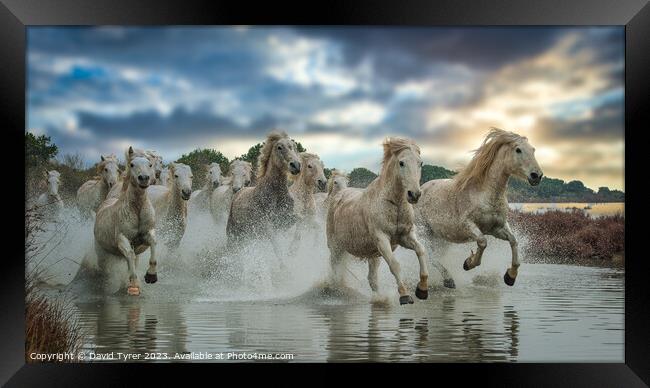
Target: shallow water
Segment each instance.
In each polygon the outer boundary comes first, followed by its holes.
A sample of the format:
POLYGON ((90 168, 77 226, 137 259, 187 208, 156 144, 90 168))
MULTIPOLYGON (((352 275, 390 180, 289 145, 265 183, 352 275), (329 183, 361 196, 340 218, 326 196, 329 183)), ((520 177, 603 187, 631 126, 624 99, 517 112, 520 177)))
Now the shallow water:
POLYGON ((600 203, 577 203, 572 202, 568 203, 509 203, 511 209, 531 213, 542 213, 551 210, 571 211, 577 209, 585 212, 593 217, 608 216, 625 213, 625 204, 622 202, 600 203))
POLYGON ((475 277, 475 282, 452 290, 437 287, 431 290, 428 300, 405 306, 388 303, 373 303, 364 295, 338 296, 308 291, 304 297, 274 299, 262 301, 225 301, 207 298, 196 284, 194 290, 168 297, 164 294, 183 286, 161 281, 158 285, 145 286, 147 294, 140 297, 114 296, 76 302, 77 316, 88 334, 85 349, 99 353, 112 352, 138 353, 165 352, 171 357, 177 352, 207 352, 292 353, 296 362, 317 361, 515 361, 524 362, 547 361, 622 362, 624 353, 623 308, 623 274, 621 270, 559 265, 530 264, 522 268, 516 286, 507 289, 496 273, 475 277))
MULTIPOLYGON (((385 263, 381 264, 379 278, 381 296, 373 299, 366 280, 367 266, 359 261, 348 261, 347 287, 337 291, 328 286, 328 253, 323 235, 303 237, 301 247, 284 257, 286 270, 282 271, 268 244, 260 242, 229 256, 215 256, 223 243, 223 226, 212 225, 208 216, 193 215, 180 248, 176 253, 160 249, 159 280, 157 284, 143 284, 140 297, 128 297, 123 290, 107 295, 91 291, 85 279, 70 282, 80 259, 58 262, 52 269, 59 284, 49 292, 66 296, 87 336, 83 348, 86 354, 126 353, 142 355, 156 353, 157 358, 173 361, 177 354, 208 352, 214 357, 236 353, 250 357, 266 353, 291 353, 295 362, 324 361, 540 362, 622 362, 624 355, 624 271, 620 269, 544 264, 522 263, 515 287, 503 285, 503 273, 509 264, 510 251, 508 243, 489 238, 482 265, 468 272, 462 271, 462 262, 473 246, 469 244, 451 246, 441 252, 439 258, 456 280, 457 289, 442 288, 440 275, 430 265, 431 285, 428 301, 415 300, 415 304, 399 306, 394 281, 385 263)), ((75 230, 60 239, 55 257, 77 255, 92 248, 91 223, 75 222, 75 230)), ((406 284, 412 288, 419 278, 415 253, 400 248, 396 252, 406 284)), ((116 263, 115 276, 125 278, 125 263, 116 263)), ((149 254, 142 254, 138 274, 144 274, 149 254)))

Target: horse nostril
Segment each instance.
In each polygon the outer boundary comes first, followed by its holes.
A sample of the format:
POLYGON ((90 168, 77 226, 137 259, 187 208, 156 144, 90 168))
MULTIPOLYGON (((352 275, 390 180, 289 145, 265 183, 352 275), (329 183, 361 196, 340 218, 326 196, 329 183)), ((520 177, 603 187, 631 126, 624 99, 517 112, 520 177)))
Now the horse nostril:
POLYGON ((147 181, 149 180, 149 176, 147 175, 142 175, 138 176, 138 179, 142 181, 147 181))
POLYGON ((538 173, 532 172, 530 175, 531 179, 536 180, 542 177, 537 174, 538 173))

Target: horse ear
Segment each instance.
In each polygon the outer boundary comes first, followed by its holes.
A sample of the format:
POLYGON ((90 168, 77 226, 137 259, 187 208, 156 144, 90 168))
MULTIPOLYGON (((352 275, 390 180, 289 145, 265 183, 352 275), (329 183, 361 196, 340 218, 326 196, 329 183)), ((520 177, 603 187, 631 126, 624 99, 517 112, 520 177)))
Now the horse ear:
POLYGON ((134 151, 131 145, 128 150, 128 154, 131 155, 135 152, 134 151))
POLYGON ((105 157, 102 155, 100 155, 101 160, 102 162, 105 161, 105 157))

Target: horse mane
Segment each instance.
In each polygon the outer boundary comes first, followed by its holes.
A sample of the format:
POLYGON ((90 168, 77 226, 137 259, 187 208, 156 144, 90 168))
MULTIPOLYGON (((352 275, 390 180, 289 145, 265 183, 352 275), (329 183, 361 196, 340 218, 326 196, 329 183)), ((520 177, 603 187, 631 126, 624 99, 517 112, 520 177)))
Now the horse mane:
POLYGON ((398 154, 402 151, 406 149, 413 149, 420 156, 420 149, 418 145, 412 140, 404 138, 396 137, 387 137, 383 143, 383 148, 384 152, 382 164, 382 170, 387 163, 393 156, 398 154))
POLYGON ((520 140, 525 138, 513 132, 506 131, 492 126, 484 139, 480 147, 472 151, 474 155, 469 164, 458 173, 454 178, 456 183, 456 187, 459 191, 465 189, 471 182, 475 182, 479 185, 482 185, 487 175, 488 171, 494 162, 499 151, 503 146, 512 144, 520 140))
POLYGON ((268 170, 268 164, 271 158, 273 148, 276 142, 282 139, 288 138, 286 132, 278 130, 274 130, 269 133, 263 147, 262 148, 258 160, 258 167, 257 178, 263 178, 266 174, 268 170))
POLYGON ((346 181, 348 181, 349 177, 345 174, 337 169, 333 169, 331 173, 330 177, 327 182, 327 185, 326 190, 329 195, 333 189, 334 179, 339 176, 345 177, 346 181))

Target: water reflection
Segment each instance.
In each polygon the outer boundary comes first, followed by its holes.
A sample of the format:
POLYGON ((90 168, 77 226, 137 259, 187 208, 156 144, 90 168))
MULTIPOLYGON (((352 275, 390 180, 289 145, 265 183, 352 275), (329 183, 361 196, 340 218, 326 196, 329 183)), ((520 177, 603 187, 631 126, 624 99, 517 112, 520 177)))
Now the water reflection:
POLYGON ((431 291, 429 300, 406 306, 372 303, 363 295, 353 298, 312 293, 306 298, 260 301, 196 301, 189 293, 184 300, 166 300, 163 292, 143 298, 104 297, 77 303, 79 319, 90 334, 86 348, 101 352, 125 352, 134 353, 157 352, 177 353, 190 352, 224 352, 293 353, 297 362, 316 361, 357 362, 361 361, 418 362, 607 361, 623 361, 623 273, 619 270, 551 265, 529 265, 525 279, 514 289, 482 279, 454 290, 440 288, 431 291))
POLYGON ((144 299, 138 298, 115 297, 111 296, 102 301, 94 302, 76 303, 77 308, 87 335, 92 342, 85 350, 91 350, 97 353, 119 352, 140 354, 161 352, 174 353, 182 353, 187 352, 187 327, 181 306, 176 303, 162 305, 148 302, 144 299))

